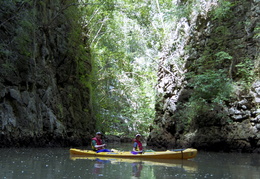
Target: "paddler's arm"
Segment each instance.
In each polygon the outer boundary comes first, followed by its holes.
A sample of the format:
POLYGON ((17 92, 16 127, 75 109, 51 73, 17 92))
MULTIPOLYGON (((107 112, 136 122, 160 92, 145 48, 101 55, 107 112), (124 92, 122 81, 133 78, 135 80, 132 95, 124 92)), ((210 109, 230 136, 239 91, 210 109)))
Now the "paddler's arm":
POLYGON ((136 152, 142 153, 142 151, 137 150, 138 148, 138 144, 135 142, 134 144, 133 151, 136 152))
POLYGON ((93 145, 96 149, 97 150, 99 149, 97 148, 104 147, 106 146, 106 144, 98 145, 97 144, 95 140, 92 140, 92 147, 93 145))
POLYGON ((133 147, 133 151, 136 152, 138 151, 136 151, 137 147, 137 144, 138 143, 134 142, 133 147))
POLYGON ((103 145, 96 145, 94 146, 95 148, 104 147, 107 145, 105 144, 101 144, 103 145))

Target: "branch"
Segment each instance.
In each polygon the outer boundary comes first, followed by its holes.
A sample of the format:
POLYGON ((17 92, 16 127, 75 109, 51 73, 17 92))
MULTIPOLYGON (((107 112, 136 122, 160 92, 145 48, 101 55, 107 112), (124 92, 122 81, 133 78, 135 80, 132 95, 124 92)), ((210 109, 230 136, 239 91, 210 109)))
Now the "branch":
POLYGON ((102 28, 106 20, 106 18, 103 22, 102 20, 102 23, 98 31, 92 41, 91 44, 94 43, 94 42, 102 28))
POLYGON ((19 11, 20 11, 25 4, 26 3, 22 3, 20 6, 20 8, 19 6, 15 14, 11 17, 7 19, 3 22, 0 24, 0 27, 4 25, 6 23, 17 16, 19 11))

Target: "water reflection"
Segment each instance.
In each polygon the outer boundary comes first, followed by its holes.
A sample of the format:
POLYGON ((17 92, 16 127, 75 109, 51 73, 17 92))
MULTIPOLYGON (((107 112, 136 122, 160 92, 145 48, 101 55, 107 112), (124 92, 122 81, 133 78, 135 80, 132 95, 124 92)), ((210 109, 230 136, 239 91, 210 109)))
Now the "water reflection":
MULTIPOLYGON (((107 159, 109 160, 107 160, 96 158, 95 161, 93 169, 93 173, 96 178, 101 177, 103 177, 104 176, 103 171, 104 173, 104 169, 106 165, 106 164, 110 164, 114 162, 115 165, 115 160, 107 159)), ((133 162, 132 165, 132 178, 140 178, 142 169, 143 167, 143 162, 133 162)), ((92 159, 85 158, 85 159, 89 160, 93 160, 92 159)), ((71 158, 74 160, 76 159, 71 158)), ((84 158, 80 158, 83 159, 84 159, 84 158)))
MULTIPOLYGON (((70 155, 70 159, 76 162, 84 160, 87 161, 95 161, 94 168, 94 173, 98 176, 104 176, 103 171, 106 171, 106 167, 111 168, 117 172, 119 176, 123 175, 124 176, 127 172, 122 170, 122 166, 125 166, 128 171, 130 166, 131 166, 131 178, 140 178, 144 177, 151 178, 156 178, 163 175, 167 175, 171 176, 181 174, 192 174, 198 172, 198 166, 196 162, 191 160, 187 160, 155 159, 146 159, 138 158, 134 159, 130 158, 126 158, 104 157, 86 156, 74 155, 70 155), (159 172, 159 176, 157 170, 160 171, 165 170, 164 173, 159 172), (120 171, 118 171, 119 169, 120 167, 120 171)), ((126 178, 130 176, 125 176, 126 178)), ((111 174, 110 175, 111 178, 111 174)))
POLYGON ((143 167, 142 162, 136 162, 132 163, 132 172, 133 174, 132 173, 133 178, 140 178, 142 169, 143 167))
POLYGON ((102 170, 104 169, 105 165, 105 163, 110 163, 110 161, 108 160, 101 160, 97 158, 95 163, 94 166, 93 170, 93 174, 99 177, 102 176, 103 176, 102 170))
MULTIPOLYGON (((176 175, 190 175, 198 171, 198 167, 197 163, 193 160, 181 160, 159 159, 147 159, 141 158, 137 159, 130 158, 132 159, 126 158, 111 158, 98 156, 99 158, 91 156, 86 157, 79 155, 70 155, 70 160, 75 161, 75 165, 80 161, 86 161, 86 163, 93 161, 95 161, 93 173, 96 177, 113 178, 147 178, 151 179, 156 178, 160 178, 166 176, 166 178, 176 175)), ((117 148, 118 144, 112 147, 116 148, 121 151, 127 150, 132 147, 126 146, 119 146, 123 148, 117 148)))
POLYGON ((84 157, 78 156, 70 156, 69 152, 69 148, 54 148, 48 149, 44 148, 40 149, 31 148, 25 149, 18 149, 13 148, 9 149, 0 149, 0 178, 3 179, 32 178, 43 179, 70 178, 87 178, 85 179, 102 178, 111 179, 118 178, 124 179, 139 178, 143 179, 170 178, 208 178, 217 179, 221 178, 230 179, 236 178, 243 179, 251 179, 260 178, 260 155, 258 154, 221 153, 204 152, 199 152, 196 158, 189 160, 169 160, 155 159, 151 160, 137 159, 107 158, 84 157))

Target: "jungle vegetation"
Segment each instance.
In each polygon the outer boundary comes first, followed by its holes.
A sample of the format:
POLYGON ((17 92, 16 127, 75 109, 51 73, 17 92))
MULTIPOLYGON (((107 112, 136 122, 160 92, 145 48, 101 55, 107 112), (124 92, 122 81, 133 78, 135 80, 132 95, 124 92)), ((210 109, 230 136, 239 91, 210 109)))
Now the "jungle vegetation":
MULTIPOLYGON (((91 88, 91 97, 96 123, 96 130, 110 134, 130 136, 138 132, 148 136, 150 126, 155 118, 155 102, 156 94, 155 87, 157 83, 157 73, 159 66, 159 61, 173 51, 174 40, 171 33, 176 27, 178 20, 184 17, 189 18, 194 9, 200 11, 199 0, 93 0, 70 0, 60 4, 58 8, 71 18, 73 32, 69 35, 71 56, 75 56, 78 64, 78 74, 82 84, 91 88), (84 63, 91 59, 92 75, 85 75, 84 63), (91 54, 91 58, 86 60, 85 51, 91 54), (83 44, 82 39, 86 39, 83 44)), ((237 78, 244 79, 242 85, 247 88, 253 80, 253 76, 260 73, 254 69, 256 65, 248 58, 235 62, 230 52, 220 47, 217 51, 205 48, 199 60, 190 66, 191 72, 187 76, 193 80, 191 87, 196 88, 194 95, 187 107, 189 109, 206 100, 211 100, 220 103, 230 97, 231 85, 237 78), (224 62, 230 64, 236 63, 235 67, 237 72, 235 76, 230 76, 229 72, 217 67, 224 62), (207 93, 211 89, 215 89, 214 93, 207 93)), ((4 7, 10 7, 15 4, 14 8, 7 8, 11 11, 17 11, 16 15, 5 18, 9 20, 15 18, 20 19, 20 26, 15 30, 14 35, 18 43, 12 49, 2 40, 0 44, 0 56, 8 60, 2 66, 6 70, 12 68, 11 59, 16 57, 12 57, 12 50, 17 50, 26 57, 33 56, 34 39, 30 38, 39 24, 34 18, 35 8, 40 5, 48 5, 49 1, 21 0, 1 1, 1 11, 4 11, 4 7), (31 10, 26 12, 22 11, 25 6, 32 6, 31 10)), ((214 20, 220 21, 232 15, 231 9, 238 1, 219 0, 210 17, 214 20)), ((218 33, 229 35, 225 26, 219 26, 218 33)), ((259 38, 259 26, 256 30, 254 38, 259 38)), ((177 64, 182 63, 182 59, 171 59, 177 64)), ((5 28, 5 22, 0 22, 0 28, 5 28)))
MULTIPOLYGON (((152 1, 142 0, 109 0, 105 1, 99 0, 89 0, 86 6, 82 5, 82 10, 85 15, 84 23, 88 30, 87 35, 89 39, 92 59, 93 69, 92 80, 94 109, 97 122, 97 128, 110 134, 130 135, 137 132, 148 134, 155 116, 155 109, 154 109, 156 93, 155 88, 157 81, 157 74, 160 59, 164 58, 173 51, 174 41, 172 37, 172 30, 176 28, 178 20, 184 17, 188 19, 192 16, 193 10, 202 11, 198 1, 189 0, 180 2, 169 0, 156 0, 152 1)), ((225 48, 225 44, 219 40, 219 48, 214 50, 207 48, 203 49, 201 57, 189 67, 193 71, 187 74, 188 78, 192 78, 193 82, 188 85, 195 89, 194 94, 190 100, 186 105, 185 111, 190 111, 187 116, 194 116, 198 112, 194 112, 199 106, 203 106, 206 101, 210 100, 215 103, 220 104, 232 97, 232 84, 236 82, 236 78, 244 79, 241 84, 245 89, 252 83, 255 69, 252 60, 248 59, 242 59, 238 62, 234 62, 235 60, 225 48), (236 63, 236 73, 231 77, 228 71, 229 68, 224 68, 221 65, 226 63, 231 64, 236 63)), ((221 22, 232 16, 231 9, 239 2, 235 1, 219 0, 215 7, 209 15, 212 20, 221 22)), ((223 38, 228 37, 229 33, 225 30, 228 24, 225 24, 217 29, 223 38)), ((182 59, 176 59, 172 58, 177 65, 182 63, 182 59)))

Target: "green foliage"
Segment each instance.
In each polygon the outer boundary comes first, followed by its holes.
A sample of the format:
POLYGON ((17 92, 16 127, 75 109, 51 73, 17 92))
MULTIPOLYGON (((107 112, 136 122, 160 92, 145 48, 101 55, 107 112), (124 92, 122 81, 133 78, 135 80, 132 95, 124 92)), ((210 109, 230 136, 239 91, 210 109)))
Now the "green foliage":
MULTIPOLYGON (((155 88, 159 59, 166 58, 179 46, 176 40, 182 38, 185 33, 184 28, 175 25, 181 20, 180 25, 188 25, 194 12, 204 11, 203 6, 200 6, 200 0, 184 0, 180 1, 164 0, 147 1, 143 0, 82 0, 62 1, 61 5, 58 1, 51 1, 57 5, 56 14, 49 14, 49 9, 48 1, 22 0, 0 1, 1 13, 0 18, 6 20, 0 22, 0 28, 4 29, 12 38, 0 43, 0 57, 7 60, 1 66, 1 70, 9 71, 13 70, 15 58, 12 52, 18 50, 20 56, 28 58, 33 55, 33 50, 35 43, 35 31, 39 26, 52 28, 53 23, 63 24, 63 22, 69 23, 66 37, 68 41, 64 47, 71 58, 76 60, 77 68, 77 76, 85 87, 90 89, 93 101, 95 117, 97 121, 97 129, 111 134, 122 135, 132 135, 137 132, 148 134, 150 125, 154 118, 155 88), (39 8, 45 9, 40 22, 37 20, 35 2, 39 8), (14 31, 9 31, 13 19, 19 21, 14 31), (175 36, 173 32, 176 28, 180 28, 179 34, 175 36), (91 68, 93 74, 88 74, 91 68)), ((228 77, 228 71, 236 59, 229 48, 228 40, 232 34, 229 29, 230 24, 224 23, 226 19, 233 16, 232 9, 236 1, 219 0, 215 7, 210 14, 211 18, 220 24, 211 33, 205 45, 198 47, 191 47, 199 50, 200 57, 189 66, 190 73, 186 75, 190 82, 188 86, 194 90, 189 102, 182 106, 179 114, 183 130, 187 130, 196 117, 213 109, 215 105, 220 105, 229 98, 232 91, 231 82, 228 77)), ((246 59, 237 65, 237 75, 249 86, 253 79, 253 65, 250 59, 246 59)), ((177 65, 183 65, 182 59, 167 59, 177 65)), ((63 108, 59 103, 57 107, 61 117, 63 116, 63 108)), ((259 27, 254 30, 255 38, 259 37, 259 27)), ((73 98, 73 94, 69 94, 67 98, 73 98)), ((86 113, 92 109, 85 109, 86 113)))
POLYGON ((215 7, 216 8, 212 11, 211 12, 211 16, 213 20, 217 20, 215 19, 221 20, 223 19, 232 17, 233 14, 231 9, 235 4, 236 3, 226 0, 219 0, 218 3, 219 5, 215 7))
POLYGON ((216 63, 220 64, 219 63, 221 64, 222 63, 227 59, 230 60, 234 59, 233 58, 229 53, 222 51, 219 52, 214 55, 218 58, 216 58, 216 63))
MULTIPOLYGON (((154 99, 155 93, 153 89, 156 82, 156 74, 159 58, 166 58, 170 54, 178 47, 178 42, 173 41, 173 29, 180 28, 175 25, 178 20, 182 20, 182 25, 188 24, 194 12, 205 11, 204 6, 199 4, 202 1, 196 0, 175 1, 167 0, 144 1, 122 0, 111 0, 106 2, 99 0, 87 1, 87 5, 82 5, 82 10, 85 14, 83 20, 85 31, 90 47, 93 69, 91 77, 86 75, 91 81, 93 86, 93 94, 94 110, 98 129, 113 134, 129 135, 138 131, 148 132, 148 127, 154 117, 154 99)), ((199 50, 200 57, 193 62, 189 67, 189 71, 193 71, 187 77, 190 82, 190 87, 195 90, 189 102, 185 107, 191 112, 188 113, 182 112, 187 125, 197 116, 201 113, 205 113, 210 110, 216 105, 220 105, 230 98, 232 90, 231 84, 232 72, 237 55, 232 53, 229 42, 232 35, 230 28, 230 24, 224 22, 233 16, 232 8, 238 2, 234 1, 220 0, 215 5, 211 13, 205 15, 210 15, 211 19, 215 20, 216 25, 205 45, 198 47, 191 47, 199 50), (209 107, 205 104, 213 104, 209 107)), ((183 65, 181 59, 171 59, 171 63, 179 65, 183 65)), ((178 38, 182 38, 184 31, 179 31, 178 38)), ((82 68, 84 63, 79 63, 82 68)))
POLYGON ((180 104, 179 103, 177 112, 174 114, 174 118, 178 119, 177 120, 178 125, 177 125, 176 129, 178 133, 185 133, 189 131, 195 119, 200 115, 205 113, 211 109, 211 106, 208 104, 203 99, 199 99, 196 101, 192 100, 189 102, 182 104, 180 104))
POLYGON ((14 62, 17 58, 21 59, 30 57, 32 52, 33 46, 32 42, 33 32, 36 27, 36 22, 34 12, 35 14, 35 9, 31 6, 33 1, 31 0, 23 0, 25 1, 17 0, 12 1, 1 1, 0 4, 1 9, 0 17, 1 21, 0 22, 0 27, 7 33, 4 35, 9 36, 9 39, 3 38, 0 45, 0 56, 4 56, 6 60, 10 60, 14 62))
POLYGON ((199 11, 198 3, 197 0, 185 0, 187 1, 183 1, 183 3, 179 3, 175 13, 173 14, 179 18, 186 17, 188 20, 190 16, 195 9, 199 11))
POLYGON ((254 69, 254 65, 251 59, 247 58, 246 57, 243 61, 236 65, 237 69, 237 75, 241 78, 240 83, 242 83, 242 84, 246 89, 250 88, 251 85, 255 78, 254 77, 255 75, 253 69, 254 69))
POLYGON ((33 50, 32 51, 33 47, 33 32, 36 27, 35 28, 35 23, 36 23, 33 18, 31 18, 33 14, 32 12, 33 10, 29 11, 28 11, 21 21, 19 21, 19 26, 16 30, 17 37, 16 35, 15 39, 17 47, 22 55, 29 57, 30 57, 33 50))
POLYGON ((226 36, 231 35, 231 34, 227 26, 223 25, 221 25, 217 27, 213 30, 219 35, 225 35, 222 37, 226 36))
POLYGON ((94 111, 97 122, 97 129, 111 134, 132 135, 139 131, 144 134, 149 132, 148 128, 154 116, 154 100, 155 92, 153 89, 156 77, 155 70, 156 66, 153 66, 151 57, 146 55, 146 39, 149 37, 145 28, 150 22, 150 18, 149 9, 144 2, 140 1, 136 2, 130 1, 109 1, 110 6, 105 5, 104 1, 94 0, 88 6, 84 6, 85 15, 84 17, 85 27, 88 28, 88 34, 91 50, 92 64, 93 70, 90 79, 93 86, 93 95, 94 111), (100 4, 98 7, 93 4, 100 4))
POLYGON ((254 38, 256 39, 260 38, 260 27, 256 27, 254 30, 254 35, 255 33, 254 38))
POLYGON ((189 86, 193 88, 194 92, 191 98, 191 100, 195 101, 199 101, 204 100, 202 101, 212 102, 216 103, 221 104, 230 97, 232 91, 231 84, 231 83, 226 76, 224 71, 222 70, 212 71, 214 70, 206 70, 206 71, 200 74, 194 75, 195 74, 190 74, 188 75, 192 76, 192 80, 189 86))
MULTIPOLYGON (((233 57, 228 52, 221 50, 222 48, 220 45, 219 48, 213 50, 209 47, 205 48, 200 58, 190 67, 192 72, 187 73, 187 79, 189 79, 188 87, 192 88, 193 92, 188 102, 184 106, 178 113, 182 113, 183 120, 187 120, 185 130, 191 126, 191 123, 195 123, 202 126, 205 125, 202 123, 210 123, 215 121, 204 121, 208 118, 204 116, 213 112, 211 111, 218 106, 222 106, 224 103, 230 99, 233 92, 232 83, 228 76, 228 68, 225 66, 232 63, 233 57), (198 116, 201 116, 201 119, 198 119, 198 116)), ((215 116, 216 120, 221 119, 221 116, 215 116)), ((179 125, 180 128, 182 125, 179 125)), ((181 117, 178 118, 182 119, 181 117)))
POLYGON ((8 62, 6 63, 1 64, 1 69, 0 67, 1 71, 1 74, 6 75, 10 74, 12 71, 15 71, 15 68, 13 63, 8 62))
MULTIPOLYGON (((77 69, 77 76, 83 86, 88 88, 91 90, 92 88, 90 80, 91 62, 88 46, 90 45, 88 43, 86 44, 83 42, 88 40, 87 37, 83 36, 82 32, 84 32, 84 28, 83 27, 85 22, 83 21, 82 17, 84 16, 84 12, 83 11, 80 7, 75 5, 71 2, 67 4, 65 4, 61 7, 59 8, 63 9, 62 13, 64 13, 64 16, 70 28, 68 36, 68 54, 69 54, 71 58, 75 59, 75 60, 77 64, 76 71, 77 69)), ((77 2, 76 0, 75 3, 77 2)), ((57 12, 60 13, 62 12, 57 12)))

